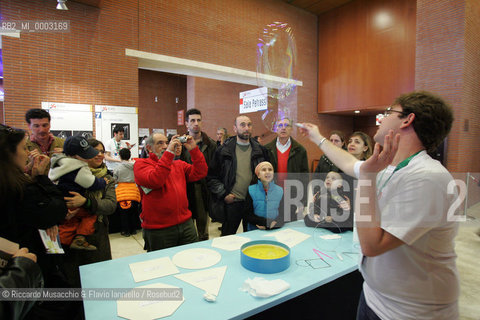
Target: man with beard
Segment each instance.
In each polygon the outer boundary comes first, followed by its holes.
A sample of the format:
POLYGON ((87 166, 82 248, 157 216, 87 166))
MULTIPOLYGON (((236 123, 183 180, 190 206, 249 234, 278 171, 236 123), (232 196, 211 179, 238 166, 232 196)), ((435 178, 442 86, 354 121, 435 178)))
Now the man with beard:
MULTIPOLYGON (((251 138, 252 130, 252 121, 246 116, 241 115, 236 118, 233 129, 236 135, 226 140, 224 144, 217 148, 214 158, 209 169, 209 175, 207 179, 208 186, 214 197, 213 200, 217 202, 216 208, 223 213, 213 213, 217 216, 223 216, 222 236, 235 234, 242 219, 245 205, 245 201, 248 190, 248 186, 257 182, 257 178, 254 172, 257 165, 261 162, 269 160, 268 151, 256 141, 251 138)), ((220 217, 218 220, 222 221, 220 217)))
MULTIPOLYGON (((208 226, 208 211, 210 199, 210 193, 207 187, 206 179, 203 179, 187 184, 187 193, 189 208, 192 212, 192 216, 196 221, 196 226, 198 233, 199 241, 207 240, 209 239, 207 224, 208 226)), ((185 116, 186 118, 185 124, 189 135, 192 136, 200 150, 204 156, 208 166, 209 165, 217 147, 217 146, 214 140, 208 137, 206 133, 202 131, 202 115, 199 109, 192 108, 187 111, 185 116)), ((188 163, 192 163, 190 155, 186 148, 182 148, 180 159, 188 163)))
POLYGON ((143 237, 145 241, 145 248, 148 252, 194 242, 198 240, 191 212, 188 208, 188 202, 186 192, 186 184, 203 178, 207 175, 208 169, 204 156, 191 136, 187 136, 184 146, 190 153, 192 165, 180 160, 174 160, 176 147, 181 145, 178 136, 174 136, 168 145, 165 135, 158 133, 154 133, 146 140, 146 147, 150 154, 148 159, 138 159, 134 165, 135 182, 141 187, 142 199, 142 211, 141 215, 143 232, 143 237))

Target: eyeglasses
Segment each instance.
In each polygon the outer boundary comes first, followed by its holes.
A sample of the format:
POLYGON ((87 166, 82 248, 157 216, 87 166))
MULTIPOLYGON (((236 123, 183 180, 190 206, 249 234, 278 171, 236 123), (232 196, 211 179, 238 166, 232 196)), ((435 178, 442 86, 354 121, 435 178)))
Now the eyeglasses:
POLYGON ((291 127, 291 125, 286 123, 281 123, 276 126, 279 128, 286 128, 291 127))
POLYGON ((383 114, 385 118, 386 117, 393 113, 394 112, 404 115, 404 116, 407 115, 404 111, 394 110, 393 111, 392 107, 388 107, 384 112, 383 114))

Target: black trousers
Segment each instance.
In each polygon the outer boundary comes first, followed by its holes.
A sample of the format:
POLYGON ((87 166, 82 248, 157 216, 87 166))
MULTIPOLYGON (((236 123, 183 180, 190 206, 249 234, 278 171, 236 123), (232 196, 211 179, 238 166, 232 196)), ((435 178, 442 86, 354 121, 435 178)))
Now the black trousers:
POLYGON ((226 215, 225 220, 222 226, 222 231, 221 235, 223 236, 235 234, 243 218, 244 210, 246 203, 245 201, 236 201, 231 204, 225 204, 225 211, 226 215))
POLYGON ((138 225, 139 217, 139 203, 135 201, 131 201, 131 207, 127 209, 122 209, 119 204, 117 208, 117 209, 120 216, 121 224, 121 231, 124 233, 131 234, 135 233, 136 229, 138 225))

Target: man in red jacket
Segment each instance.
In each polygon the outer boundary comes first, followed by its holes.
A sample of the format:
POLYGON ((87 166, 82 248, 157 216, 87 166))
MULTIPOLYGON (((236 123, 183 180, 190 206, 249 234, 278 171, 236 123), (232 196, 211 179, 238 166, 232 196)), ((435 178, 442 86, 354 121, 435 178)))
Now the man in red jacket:
POLYGON ((134 170, 135 182, 141 187, 142 199, 142 211, 141 215, 143 232, 143 237, 145 241, 145 248, 148 252, 194 242, 198 239, 191 212, 188 208, 188 202, 186 192, 186 183, 199 180, 207 176, 208 168, 204 157, 191 136, 186 136, 187 140, 183 145, 190 153, 192 165, 180 160, 175 160, 175 148, 182 145, 178 136, 174 136, 168 145, 166 136, 159 133, 155 133, 146 140, 146 147, 149 153, 149 158, 135 161, 134 170))

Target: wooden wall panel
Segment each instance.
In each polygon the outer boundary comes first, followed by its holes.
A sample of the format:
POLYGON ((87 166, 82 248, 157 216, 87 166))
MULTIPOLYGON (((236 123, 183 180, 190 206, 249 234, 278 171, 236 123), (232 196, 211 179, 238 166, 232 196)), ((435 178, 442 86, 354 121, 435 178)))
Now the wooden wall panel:
POLYGON ((390 1, 376 0, 357 0, 319 16, 319 56, 318 113, 329 113, 359 109, 366 110, 379 110, 390 104, 393 99, 400 94, 413 90, 415 75, 415 44, 416 0, 394 0, 390 1))
POLYGON ((139 122, 139 127, 154 129, 152 128, 176 129, 181 133, 185 132, 185 125, 177 126, 177 110, 186 110, 187 88, 186 81, 186 76, 146 70, 140 70, 138 75, 139 83, 139 106, 138 110, 139 122))

